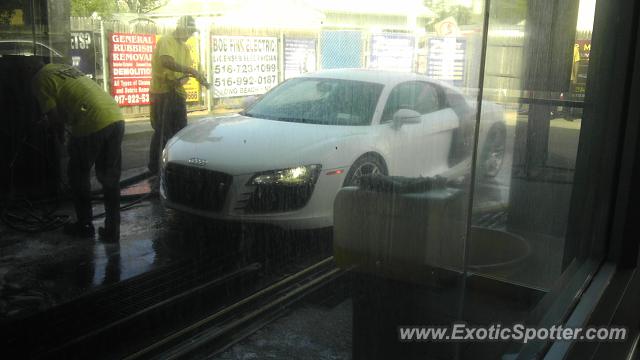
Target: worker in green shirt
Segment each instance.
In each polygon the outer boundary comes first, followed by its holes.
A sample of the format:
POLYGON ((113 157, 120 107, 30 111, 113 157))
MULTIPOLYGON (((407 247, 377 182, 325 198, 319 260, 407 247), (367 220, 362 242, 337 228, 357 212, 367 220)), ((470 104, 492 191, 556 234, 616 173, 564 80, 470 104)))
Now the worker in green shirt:
POLYGON ((95 173, 103 189, 105 211, 106 215, 104 227, 99 228, 100 239, 107 242, 119 242, 120 224, 120 199, 121 147, 124 131, 124 123, 122 114, 115 100, 96 83, 76 68, 65 64, 44 64, 40 61, 31 71, 37 71, 32 79, 32 89, 42 112, 51 124, 63 124, 69 126, 71 134, 68 144, 69 163, 68 174, 77 219, 75 223, 66 224, 63 231, 70 235, 82 237, 93 237, 95 232, 92 222, 93 218, 90 189, 90 170, 95 164, 95 173))
POLYGON ((205 77, 192 67, 193 60, 186 42, 196 31, 195 22, 192 16, 182 16, 178 21, 176 28, 172 34, 163 36, 158 40, 152 56, 152 76, 150 88, 151 112, 151 123, 154 130, 150 146, 148 169, 153 174, 158 174, 161 152, 168 140, 187 124, 186 99, 186 92, 183 86, 189 76, 194 77, 204 86, 209 87, 205 77))

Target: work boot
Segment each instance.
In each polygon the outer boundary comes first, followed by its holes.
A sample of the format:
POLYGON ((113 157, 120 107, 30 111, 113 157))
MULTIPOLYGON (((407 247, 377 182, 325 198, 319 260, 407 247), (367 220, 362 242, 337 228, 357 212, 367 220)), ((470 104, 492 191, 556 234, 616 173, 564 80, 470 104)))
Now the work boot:
POLYGON ((95 232, 94 226, 90 223, 86 224, 81 224, 77 222, 72 223, 68 223, 64 225, 63 229, 63 233, 71 236, 78 237, 89 238, 94 236, 95 232))
POLYGON ((119 239, 120 235, 119 230, 107 230, 107 228, 103 227, 99 227, 98 232, 101 241, 107 243, 115 243, 119 242, 119 239))

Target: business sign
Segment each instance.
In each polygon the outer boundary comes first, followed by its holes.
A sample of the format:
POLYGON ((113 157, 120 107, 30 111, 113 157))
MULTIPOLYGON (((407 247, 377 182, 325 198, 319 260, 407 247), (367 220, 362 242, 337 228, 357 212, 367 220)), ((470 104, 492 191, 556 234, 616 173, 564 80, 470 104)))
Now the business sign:
POLYGON ((93 41, 93 33, 88 31, 77 31, 70 33, 70 54, 72 62, 72 65, 78 68, 90 78, 95 79, 96 66, 95 57, 95 49, 93 41))
POLYGON ((446 81, 459 86, 463 84, 465 73, 466 40, 464 38, 452 37, 435 37, 429 39, 428 46, 428 56, 427 75, 435 79, 446 81))
POLYGON ((574 47, 573 65, 571 79, 571 91, 574 95, 575 100, 583 101, 584 99, 586 88, 586 84, 591 47, 591 40, 576 40, 574 47))
POLYGON ((456 21, 455 18, 451 16, 435 24, 434 25, 437 35, 442 36, 456 36, 460 34, 460 30, 456 21))
MULTIPOLYGON (((186 100, 188 102, 198 102, 200 99, 201 90, 201 86, 199 82, 194 78, 190 77, 188 81, 183 86, 187 95, 186 100)), ((198 69, 199 57, 198 45, 197 38, 194 36, 189 38, 186 42, 190 52, 191 57, 193 61, 192 67, 198 69)))
POLYGON ((371 52, 370 56, 369 67, 375 69, 379 69, 401 71, 409 72, 413 71, 413 66, 415 43, 415 39, 413 36, 404 34, 374 34, 371 38, 371 52))
POLYGON ((310 38, 296 38, 284 37, 284 78, 287 79, 298 76, 305 73, 316 71, 316 39, 310 38))
POLYGON ((255 95, 263 94, 277 84, 278 76, 278 43, 276 37, 223 36, 212 36, 212 68, 214 97, 219 98, 255 95))
POLYGON ((110 59, 112 94, 117 102, 121 106, 144 105, 149 105, 149 90, 151 78, 151 67, 152 55, 156 40, 155 35, 151 34, 142 34, 112 33, 109 38, 110 48, 110 59))

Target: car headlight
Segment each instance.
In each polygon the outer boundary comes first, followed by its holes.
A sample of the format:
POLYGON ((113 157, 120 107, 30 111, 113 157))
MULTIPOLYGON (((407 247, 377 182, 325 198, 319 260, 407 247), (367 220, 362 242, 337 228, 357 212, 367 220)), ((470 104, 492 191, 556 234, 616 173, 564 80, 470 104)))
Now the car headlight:
POLYGON ((304 166, 301 166, 290 168, 259 173, 252 177, 248 184, 249 185, 293 185, 314 184, 317 179, 321 169, 321 165, 308 165, 304 166))
POLYGON ((168 162, 168 152, 166 147, 165 147, 162 152, 161 157, 161 166, 164 167, 165 167, 168 162))

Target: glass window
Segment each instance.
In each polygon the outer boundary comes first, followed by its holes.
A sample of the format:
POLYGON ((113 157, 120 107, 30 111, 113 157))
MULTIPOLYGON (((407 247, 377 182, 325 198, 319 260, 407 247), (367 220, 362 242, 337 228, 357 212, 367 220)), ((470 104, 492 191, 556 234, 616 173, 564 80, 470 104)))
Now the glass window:
MULTIPOLYGON (((625 49, 635 36, 612 42, 622 26, 603 40, 602 29, 593 28, 596 0, 303 0, 184 1, 36 0, 7 2, 0 6, 0 97, 5 123, 0 133, 0 327, 0 334, 12 350, 27 358, 159 357, 313 359, 512 359, 544 354, 548 343, 524 344, 518 341, 446 341, 411 338, 425 326, 451 331, 454 324, 509 328, 520 323, 543 327, 562 324, 602 262, 613 206, 605 191, 619 162, 617 139, 631 136, 604 107, 626 97, 631 73, 610 79, 608 70, 630 71, 635 49, 625 49)), ((601 14, 619 20, 620 24, 637 24, 635 13, 601 14)))
POLYGON ((422 115, 439 110, 441 102, 439 94, 436 86, 428 83, 420 82, 411 82, 398 85, 390 92, 384 110, 382 117, 382 122, 391 121, 395 113, 400 109, 407 109, 415 111, 422 115))
POLYGON ((12 41, 0 41, 0 54, 3 55, 22 55, 22 51, 19 46, 19 43, 12 41))
POLYGON ((258 118, 283 121, 331 125, 370 125, 383 85, 374 83, 336 79, 329 78, 300 78, 290 80, 275 88, 258 101, 245 115, 258 118))

